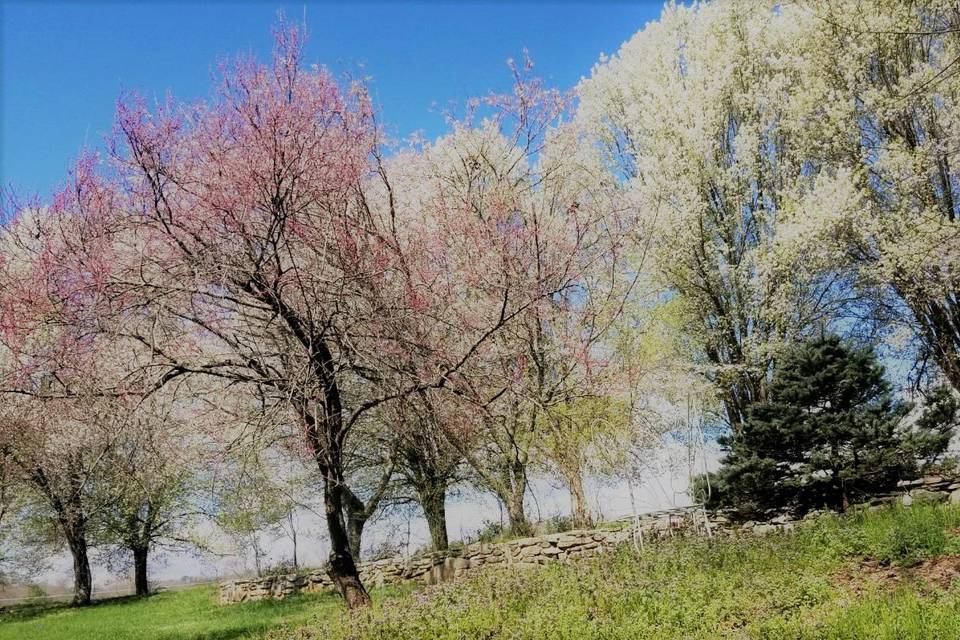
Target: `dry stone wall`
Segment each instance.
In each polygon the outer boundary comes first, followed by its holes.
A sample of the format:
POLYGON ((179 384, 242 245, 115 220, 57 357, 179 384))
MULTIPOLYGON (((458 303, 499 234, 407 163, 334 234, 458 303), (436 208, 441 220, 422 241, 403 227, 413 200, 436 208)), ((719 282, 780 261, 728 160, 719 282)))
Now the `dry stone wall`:
MULTIPOLYGON (((752 523, 734 526, 721 514, 710 514, 705 520, 703 510, 681 508, 645 514, 636 520, 621 520, 601 529, 569 531, 496 543, 473 543, 448 552, 396 558, 360 563, 359 568, 362 581, 368 586, 408 583, 434 584, 455 578, 481 567, 503 565, 520 568, 596 555, 630 540, 636 540, 638 544, 666 537, 706 531, 706 522, 710 525, 711 533, 720 535, 733 529, 754 528, 752 523)), ((303 575, 282 575, 225 582, 221 584, 219 601, 223 604, 268 599, 281 599, 297 593, 333 590, 332 582, 324 570, 317 570, 303 575)), ((793 524, 785 520, 781 522, 764 524, 769 530, 789 528, 793 524)), ((757 526, 757 533, 766 532, 764 528, 757 526)))
MULTIPOLYGON (((576 530, 496 543, 473 543, 447 552, 395 558, 361 563, 359 569, 363 583, 368 586, 408 583, 434 584, 462 576, 481 567, 504 565, 521 568, 597 555, 631 540, 638 545, 672 536, 685 535, 760 535, 792 529, 797 522, 785 516, 762 522, 733 523, 721 512, 708 513, 696 508, 680 508, 645 514, 636 519, 621 520, 601 529, 576 530)), ((269 599, 282 599, 298 593, 332 590, 333 584, 324 569, 301 575, 282 575, 225 582, 220 587, 220 604, 269 599)), ((960 479, 930 476, 902 484, 897 493, 880 496, 863 506, 874 507, 898 499, 907 504, 918 499, 960 502, 960 479)))

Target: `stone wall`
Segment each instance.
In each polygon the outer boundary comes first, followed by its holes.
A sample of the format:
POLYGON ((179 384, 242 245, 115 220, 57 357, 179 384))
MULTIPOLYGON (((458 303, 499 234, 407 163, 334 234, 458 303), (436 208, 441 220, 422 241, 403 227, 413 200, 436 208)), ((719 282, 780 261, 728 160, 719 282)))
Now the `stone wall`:
MULTIPOLYGON (((617 521, 601 529, 569 531, 496 543, 474 543, 443 553, 432 553, 409 557, 400 557, 361 563, 359 569, 363 583, 368 586, 407 583, 434 584, 461 576, 470 571, 484 566, 506 565, 520 568, 596 555, 629 540, 635 540, 638 545, 666 537, 695 533, 706 534, 706 521, 710 524, 711 534, 720 535, 737 530, 761 532, 790 528, 793 524, 786 520, 758 525, 751 523, 733 525, 721 514, 710 514, 706 520, 702 509, 680 508, 641 515, 635 522, 631 519, 617 521)), ((297 593, 329 590, 334 587, 325 570, 316 570, 303 575, 283 575, 223 582, 220 588, 221 604, 267 599, 281 599, 297 593)))
MULTIPOLYGON (((368 586, 408 583, 434 584, 461 576, 480 567, 505 565, 519 568, 597 555, 629 540, 639 546, 662 538, 680 535, 701 535, 724 536, 760 535, 792 529, 797 523, 784 515, 764 522, 733 523, 721 512, 707 513, 697 508, 679 508, 645 514, 636 519, 628 518, 595 530, 576 530, 496 543, 473 543, 448 552, 396 558, 360 563, 359 570, 363 583, 368 586)), ((331 590, 334 585, 324 570, 316 570, 304 575, 283 575, 225 582, 220 587, 220 604, 267 599, 281 599, 297 593, 331 590)), ((960 480, 930 476, 902 484, 899 492, 877 497, 864 507, 875 507, 900 498, 907 505, 916 499, 960 502, 960 480)))

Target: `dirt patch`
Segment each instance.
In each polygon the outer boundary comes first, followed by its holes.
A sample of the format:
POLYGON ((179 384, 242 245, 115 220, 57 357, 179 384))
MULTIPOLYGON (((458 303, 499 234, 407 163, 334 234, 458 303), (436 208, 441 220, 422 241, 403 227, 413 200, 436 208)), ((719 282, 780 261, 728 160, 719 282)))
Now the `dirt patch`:
POLYGON ((838 575, 838 582, 849 587, 856 593, 861 593, 868 585, 878 585, 893 588, 905 583, 915 583, 923 593, 949 589, 954 583, 960 583, 960 555, 944 555, 926 560, 914 566, 883 565, 873 560, 865 560, 856 568, 838 575))
POLYGON ((960 556, 954 555, 940 556, 924 562, 914 568, 919 579, 923 580, 926 584, 934 585, 942 589, 946 589, 956 582, 960 580, 960 556))

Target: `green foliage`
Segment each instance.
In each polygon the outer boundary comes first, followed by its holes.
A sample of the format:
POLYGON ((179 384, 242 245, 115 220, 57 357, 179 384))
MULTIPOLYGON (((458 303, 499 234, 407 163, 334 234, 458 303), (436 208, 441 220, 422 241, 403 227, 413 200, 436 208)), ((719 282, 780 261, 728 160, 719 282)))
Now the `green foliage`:
POLYGON ((768 400, 753 404, 743 427, 720 441, 729 450, 720 471, 711 478, 715 485, 713 504, 732 508, 743 517, 755 517, 770 511, 786 508, 802 513, 819 507, 842 509, 875 493, 892 490, 900 479, 916 477, 923 465, 936 459, 946 450, 957 419, 957 401, 947 389, 935 390, 926 409, 911 427, 904 427, 904 418, 912 407, 894 401, 882 368, 872 350, 850 348, 835 337, 826 337, 800 344, 784 355, 770 383, 768 400))
POLYGON ((281 561, 267 567, 262 570, 262 577, 272 576, 306 575, 313 570, 305 567, 295 567, 291 561, 281 561))
POLYGON ((480 529, 477 530, 475 534, 469 537, 471 542, 482 542, 487 543, 499 541, 505 539, 509 536, 502 523, 498 521, 487 520, 483 524, 480 529))
POLYGON ((40 604, 44 603, 48 595, 46 591, 40 586, 36 584, 29 584, 24 598, 28 604, 40 604))
POLYGON ((534 525, 535 535, 543 535, 555 533, 559 533, 569 531, 575 528, 573 518, 569 516, 557 514, 534 525))

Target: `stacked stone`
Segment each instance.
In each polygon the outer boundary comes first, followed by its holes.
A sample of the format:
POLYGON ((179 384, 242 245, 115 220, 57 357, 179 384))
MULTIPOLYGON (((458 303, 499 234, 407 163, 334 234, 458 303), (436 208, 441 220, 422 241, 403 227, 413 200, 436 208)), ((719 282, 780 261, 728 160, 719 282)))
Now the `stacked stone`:
POLYGON ((333 588, 333 583, 329 576, 325 570, 316 570, 304 576, 304 586, 303 590, 309 592, 316 592, 329 590, 333 588))
MULTIPOLYGON (((787 516, 779 516, 763 522, 734 523, 721 512, 704 513, 700 508, 687 507, 644 514, 635 520, 631 518, 621 520, 604 529, 571 531, 496 543, 472 543, 462 549, 362 563, 358 566, 362 582, 369 586, 415 582, 425 584, 434 584, 462 576, 481 567, 503 565, 520 568, 593 556, 632 539, 651 541, 686 535, 705 535, 708 525, 712 536, 764 535, 790 530, 797 524, 787 516)), ((270 598, 281 599, 302 591, 314 592, 333 589, 333 583, 324 570, 318 570, 302 576, 291 575, 231 581, 220 584, 220 602, 224 604, 270 598)), ((918 499, 960 502, 960 481, 939 476, 928 476, 899 484, 900 492, 878 497, 861 507, 874 507, 899 498, 907 505, 918 499)))
MULTIPOLYGON (((362 581, 369 586, 415 582, 426 584, 434 584, 462 576, 469 571, 486 566, 506 565, 521 568, 595 555, 630 539, 633 535, 633 522, 624 520, 613 524, 611 528, 602 530, 576 530, 496 543, 473 543, 460 550, 452 550, 447 553, 431 553, 409 558, 395 558, 362 563, 358 567, 362 581)), ((232 581, 221 585, 221 604, 271 598, 282 599, 301 591, 312 592, 332 589, 334 585, 325 571, 319 570, 303 576, 290 575, 232 581)), ((646 514, 636 524, 646 538, 653 539, 690 532, 692 521, 689 508, 646 514)))
MULTIPOLYGON (((901 481, 897 487, 903 492, 900 498, 904 504, 909 505, 915 500, 942 502, 960 503, 960 482, 955 478, 947 478, 937 475, 930 475, 911 481, 901 481)), ((891 499, 896 499, 896 494, 892 494, 891 499)))

